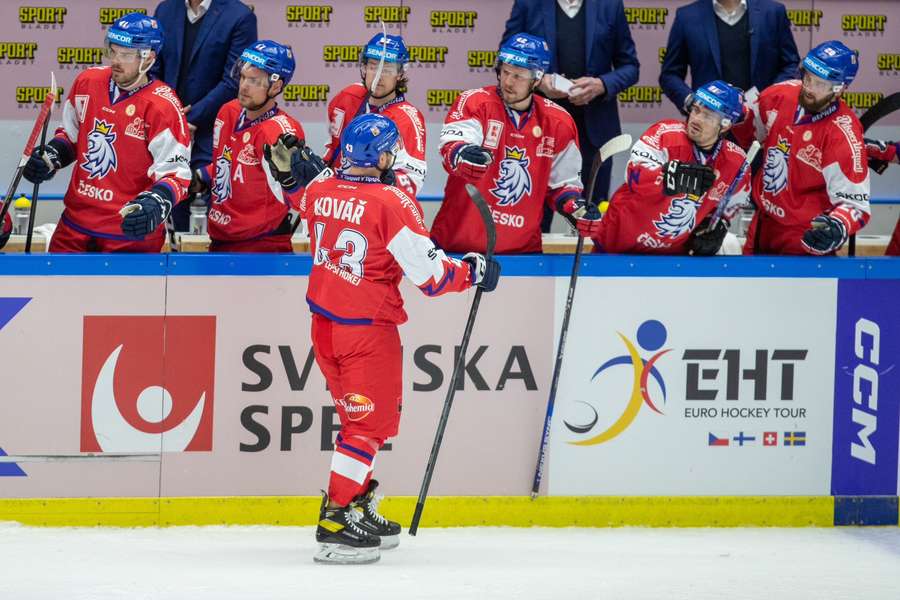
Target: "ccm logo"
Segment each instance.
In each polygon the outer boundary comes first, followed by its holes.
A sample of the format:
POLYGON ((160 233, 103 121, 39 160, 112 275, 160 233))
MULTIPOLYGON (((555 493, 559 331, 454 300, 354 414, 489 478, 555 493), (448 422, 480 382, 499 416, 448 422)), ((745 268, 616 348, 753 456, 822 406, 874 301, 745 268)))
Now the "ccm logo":
POLYGON ((851 442, 851 455, 857 459, 873 465, 876 465, 876 450, 870 439, 877 429, 877 415, 879 374, 875 368, 879 365, 880 345, 880 329, 877 324, 862 317, 856 322, 854 336, 854 347, 855 355, 861 362, 853 369, 853 401, 860 408, 854 407, 852 411, 852 422, 862 427, 857 432, 859 443, 855 441, 851 442))

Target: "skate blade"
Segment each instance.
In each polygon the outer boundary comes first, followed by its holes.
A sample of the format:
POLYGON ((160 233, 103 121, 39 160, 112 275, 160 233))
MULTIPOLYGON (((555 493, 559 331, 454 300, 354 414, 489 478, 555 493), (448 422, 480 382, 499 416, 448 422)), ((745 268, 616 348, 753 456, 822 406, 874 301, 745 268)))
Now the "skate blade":
POLYGON ((387 550, 395 548, 399 546, 400 539, 400 535, 390 535, 386 536, 380 536, 381 544, 380 548, 383 550, 387 550))
POLYGON ((379 547, 367 548, 357 548, 341 544, 325 543, 320 543, 319 549, 314 556, 314 562, 326 564, 370 564, 376 562, 380 559, 380 551, 379 547))

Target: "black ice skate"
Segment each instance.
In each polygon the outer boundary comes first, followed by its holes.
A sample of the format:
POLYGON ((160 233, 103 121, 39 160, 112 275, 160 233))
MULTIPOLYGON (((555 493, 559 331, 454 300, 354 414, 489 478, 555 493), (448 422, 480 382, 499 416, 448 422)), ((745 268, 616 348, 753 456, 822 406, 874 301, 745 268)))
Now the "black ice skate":
POLYGON ((401 531, 400 524, 387 519, 378 512, 377 507, 383 496, 374 494, 379 482, 373 479, 369 483, 367 491, 356 498, 351 505, 356 507, 363 515, 358 524, 361 528, 368 532, 381 538, 381 549, 385 550, 395 548, 399 545, 399 539, 401 531))
POLYGON ((324 494, 316 536, 319 548, 314 557, 314 562, 341 564, 364 564, 376 562, 380 559, 380 538, 359 526, 362 519, 362 512, 352 503, 346 507, 327 508, 328 497, 324 494))

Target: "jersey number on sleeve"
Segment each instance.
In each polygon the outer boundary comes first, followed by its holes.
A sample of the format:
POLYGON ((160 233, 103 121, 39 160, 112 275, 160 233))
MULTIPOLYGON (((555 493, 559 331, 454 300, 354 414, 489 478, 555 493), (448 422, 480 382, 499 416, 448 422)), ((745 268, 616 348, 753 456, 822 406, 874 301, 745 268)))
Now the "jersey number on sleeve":
MULTIPOLYGON (((367 254, 368 242, 366 237, 356 230, 347 228, 340 231, 335 242, 335 250, 343 251, 339 263, 340 267, 359 277, 363 277, 364 270, 363 265, 367 254)), ((315 222, 314 227, 318 246, 313 253, 314 265, 320 265, 329 261, 331 250, 321 245, 325 230, 325 222, 315 222)))

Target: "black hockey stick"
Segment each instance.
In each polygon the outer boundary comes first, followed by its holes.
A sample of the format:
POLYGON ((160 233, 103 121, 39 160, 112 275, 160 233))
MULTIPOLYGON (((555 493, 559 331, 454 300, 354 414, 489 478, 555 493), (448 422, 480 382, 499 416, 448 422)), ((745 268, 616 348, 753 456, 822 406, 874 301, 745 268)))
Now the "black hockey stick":
MULTIPOLYGON (((30 254, 36 217, 36 207, 37 207, 40 183, 33 183, 33 189, 29 217, 24 254, 30 254)), ((40 142, 42 146, 46 143, 46 136, 49 123, 49 118, 44 120, 40 142)))
MULTIPOLYGON (((444 434, 456 389, 456 384, 464 368, 466 352, 479 306, 483 290, 479 287, 476 291, 470 310, 459 351, 451 378, 429 458, 412 520, 409 529, 409 535, 416 535, 444 434)), ((466 183, 466 189, 470 197, 476 206, 483 221, 486 233, 486 248, 485 259, 490 260, 493 254, 496 240, 496 231, 490 209, 483 197, 474 185, 466 183)))
MULTIPOLYGON (((552 376, 542 435, 539 447, 531 494, 531 498, 535 499, 538 495, 543 474, 557 389, 562 366, 569 323, 577 281, 584 242, 584 238, 579 233, 578 237, 558 344, 556 359, 552 376)), ((632 144, 632 137, 626 133, 607 141, 599 150, 593 160, 586 199, 589 208, 593 207, 594 191, 597 175, 603 163, 614 155, 629 150, 632 144)))

